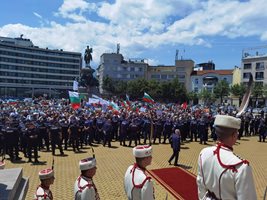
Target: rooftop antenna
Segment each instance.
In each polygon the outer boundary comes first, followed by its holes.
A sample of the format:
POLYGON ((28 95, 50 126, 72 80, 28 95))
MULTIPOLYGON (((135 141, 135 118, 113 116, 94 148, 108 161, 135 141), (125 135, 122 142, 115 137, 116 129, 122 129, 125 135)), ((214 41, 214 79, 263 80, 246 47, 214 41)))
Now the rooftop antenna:
POLYGON ((179 50, 176 50, 175 60, 179 60, 178 59, 179 50))
POLYGON ((23 38, 23 34, 22 35, 21 33, 20 38, 23 38))

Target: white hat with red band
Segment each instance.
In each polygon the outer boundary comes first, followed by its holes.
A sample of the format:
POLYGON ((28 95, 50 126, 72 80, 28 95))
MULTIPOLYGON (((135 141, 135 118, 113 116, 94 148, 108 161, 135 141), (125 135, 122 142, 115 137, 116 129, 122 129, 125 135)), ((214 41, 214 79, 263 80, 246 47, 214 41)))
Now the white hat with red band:
POLYGON ((133 155, 138 158, 142 158, 151 156, 152 154, 152 146, 146 145, 139 145, 141 146, 137 146, 133 148, 133 155))
POLYGON ((54 171, 51 169, 43 169, 45 170, 41 170, 39 173, 39 177, 41 181, 42 180, 48 179, 52 177, 54 177, 54 171))
POLYGON ((92 157, 91 157, 84 159, 79 162, 80 169, 81 171, 91 169, 95 167, 96 165, 96 159, 92 157))

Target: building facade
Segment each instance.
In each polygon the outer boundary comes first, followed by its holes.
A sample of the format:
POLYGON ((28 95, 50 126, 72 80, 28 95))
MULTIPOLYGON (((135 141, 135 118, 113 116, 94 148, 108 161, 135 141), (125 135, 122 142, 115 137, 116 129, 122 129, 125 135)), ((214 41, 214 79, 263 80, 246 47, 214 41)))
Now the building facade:
POLYGON ((105 76, 107 76, 113 79, 127 81, 136 79, 143 78, 147 80, 168 81, 173 80, 171 79, 177 78, 181 83, 185 84, 186 89, 189 90, 191 89, 191 85, 190 76, 194 66, 194 61, 190 60, 176 60, 174 66, 150 66, 146 63, 144 59, 130 59, 129 61, 125 61, 122 54, 116 53, 105 53, 101 55, 99 68, 98 66, 97 70, 97 74, 99 82, 99 88, 101 95, 103 92, 103 80, 105 76))
POLYGON ((46 94, 47 96, 56 97, 67 96, 67 91, 72 90, 73 80, 80 77, 80 71, 82 64, 81 53, 73 52, 69 52, 61 50, 51 50, 47 48, 40 48, 34 45, 29 39, 25 39, 21 37, 19 38, 14 38, 0 37, 0 96, 27 97, 37 96, 46 94))
MULTIPOLYGON (((252 74, 255 85, 265 86, 267 83, 267 46, 263 47, 257 47, 243 50, 242 60, 241 65, 241 82, 245 84, 245 85, 248 83, 250 74, 252 74)), ((256 97, 252 97, 251 100, 250 105, 258 107, 259 106, 267 106, 267 100, 264 96, 264 93, 262 96, 256 97)))
POLYGON ((206 89, 210 92, 213 92, 214 88, 219 81, 224 80, 231 85, 232 85, 233 77, 233 70, 203 70, 201 71, 193 71, 191 75, 191 80, 192 86, 191 91, 198 93, 203 89, 205 88, 206 89))
POLYGON ((267 84, 267 54, 261 54, 257 53, 254 55, 248 54, 244 54, 242 58, 241 69, 241 82, 246 83, 250 80, 249 79, 250 73, 251 73, 256 84, 264 85, 267 84))
POLYGON ((237 66, 236 65, 233 71, 233 78, 232 85, 239 84, 241 83, 241 68, 237 66))
POLYGON ((100 64, 98 68, 97 69, 97 75, 99 82, 99 91, 102 95, 103 91, 103 83, 104 77, 108 76, 109 77, 115 80, 119 80, 128 81, 140 78, 146 78, 146 74, 148 65, 144 60, 138 59, 134 59, 127 61, 125 61, 121 53, 105 53, 101 55, 100 60, 100 64))

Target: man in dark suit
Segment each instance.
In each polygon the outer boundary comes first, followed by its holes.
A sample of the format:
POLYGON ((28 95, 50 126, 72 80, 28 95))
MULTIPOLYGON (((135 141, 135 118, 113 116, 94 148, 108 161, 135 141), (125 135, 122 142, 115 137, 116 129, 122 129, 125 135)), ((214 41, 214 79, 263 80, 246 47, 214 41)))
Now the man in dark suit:
POLYGON ((175 129, 175 132, 171 135, 170 139, 172 150, 173 148, 173 153, 169 160, 168 161, 171 166, 172 159, 173 160, 175 157, 174 166, 178 166, 178 159, 180 150, 181 140, 180 131, 179 129, 175 129))

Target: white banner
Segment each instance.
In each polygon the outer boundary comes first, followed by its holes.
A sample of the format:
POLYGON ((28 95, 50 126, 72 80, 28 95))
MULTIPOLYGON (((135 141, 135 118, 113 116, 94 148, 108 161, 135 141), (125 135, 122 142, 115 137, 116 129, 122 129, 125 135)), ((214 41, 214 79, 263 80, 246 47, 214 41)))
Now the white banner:
POLYGON ((101 101, 99 99, 93 98, 89 98, 89 104, 97 104, 101 101))

